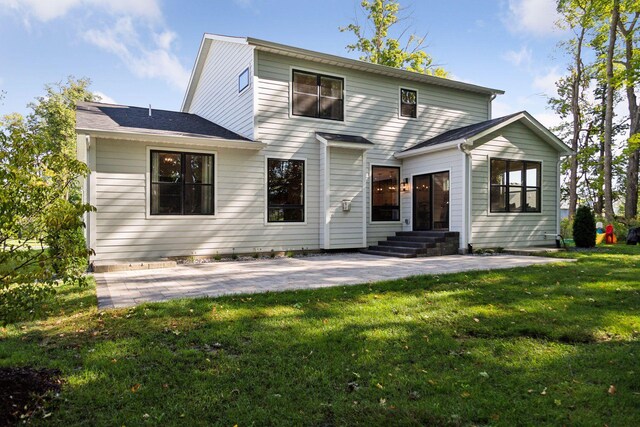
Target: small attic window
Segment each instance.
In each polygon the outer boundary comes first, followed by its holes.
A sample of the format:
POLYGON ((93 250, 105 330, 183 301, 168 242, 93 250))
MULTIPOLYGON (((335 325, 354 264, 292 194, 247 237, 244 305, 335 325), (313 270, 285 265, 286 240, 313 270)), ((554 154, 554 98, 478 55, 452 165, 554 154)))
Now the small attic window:
POLYGON ((249 67, 246 68, 246 69, 241 72, 238 78, 238 92, 241 93, 249 86, 250 82, 249 67))

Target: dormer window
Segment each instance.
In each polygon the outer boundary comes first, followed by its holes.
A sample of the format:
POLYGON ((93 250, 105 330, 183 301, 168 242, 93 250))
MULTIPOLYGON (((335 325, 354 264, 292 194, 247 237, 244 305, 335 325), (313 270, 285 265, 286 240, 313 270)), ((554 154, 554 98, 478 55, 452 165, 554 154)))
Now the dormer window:
POLYGON ((400 91, 400 116, 407 118, 417 118, 417 91, 409 89, 401 88, 400 91))
POLYGON ((344 80, 340 78, 303 71, 293 70, 292 115, 341 121, 344 120, 344 80))

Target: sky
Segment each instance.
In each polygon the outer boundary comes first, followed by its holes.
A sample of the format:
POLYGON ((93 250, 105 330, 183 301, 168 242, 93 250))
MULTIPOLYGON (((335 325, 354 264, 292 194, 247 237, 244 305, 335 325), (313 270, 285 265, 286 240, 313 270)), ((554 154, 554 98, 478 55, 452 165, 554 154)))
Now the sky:
MULTIPOLYGON (((44 84, 66 81, 67 76, 88 77, 92 82, 91 89, 108 102, 179 111, 203 33, 252 37, 356 59, 359 53, 346 51, 345 46, 354 41, 354 35, 338 30, 354 20, 359 8, 359 0, 180 0, 0 0, 0 90, 6 93, 0 104, 0 116, 12 112, 26 113, 28 103, 44 93, 44 84)), ((555 81, 566 71, 563 55, 556 43, 568 35, 553 27, 556 19, 555 0, 400 0, 405 18, 397 27, 409 27, 409 32, 427 36, 425 50, 457 80, 505 90, 493 103, 493 116, 497 117, 525 109, 547 126, 553 126, 559 121, 546 106, 546 99, 555 93, 555 81)))

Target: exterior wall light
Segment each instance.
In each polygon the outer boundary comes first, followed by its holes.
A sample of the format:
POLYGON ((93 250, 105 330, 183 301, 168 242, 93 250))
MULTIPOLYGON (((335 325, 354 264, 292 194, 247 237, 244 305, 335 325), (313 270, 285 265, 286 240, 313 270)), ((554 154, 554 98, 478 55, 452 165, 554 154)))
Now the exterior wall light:
POLYGON ((409 178, 404 178, 401 184, 401 192, 408 192, 410 189, 409 182, 409 178))

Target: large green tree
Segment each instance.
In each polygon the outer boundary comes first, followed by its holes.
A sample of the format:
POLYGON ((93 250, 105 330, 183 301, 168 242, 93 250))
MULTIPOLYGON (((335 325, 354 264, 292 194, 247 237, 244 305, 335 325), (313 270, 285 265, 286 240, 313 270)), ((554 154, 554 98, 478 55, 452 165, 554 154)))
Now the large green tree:
POLYGON ((590 83, 590 73, 584 62, 584 52, 588 34, 593 25, 593 10, 594 6, 592 0, 560 0, 558 4, 558 11, 563 18, 563 23, 574 36, 562 44, 572 60, 568 67, 568 75, 557 82, 559 96, 550 100, 551 104, 563 120, 570 119, 570 130, 569 135, 572 150, 577 154, 569 158, 569 214, 571 218, 575 215, 578 201, 578 182, 579 148, 591 140, 594 134, 593 123, 587 123, 586 112, 590 107, 589 101, 585 95, 590 83))
POLYGON ((617 28, 619 33, 623 53, 619 63, 623 66, 622 73, 622 79, 627 102, 629 118, 628 158, 626 176, 625 217, 630 220, 638 215, 638 172, 640 164, 640 104, 635 90, 640 83, 640 32, 638 28, 640 24, 640 0, 624 0, 621 5, 620 17, 617 28))
POLYGON ((37 309, 40 303, 53 293, 56 285, 62 282, 82 280, 82 274, 86 269, 88 251, 84 243, 82 214, 94 209, 81 201, 78 186, 79 180, 88 173, 86 165, 75 158, 75 107, 78 101, 94 100, 94 95, 88 90, 89 80, 71 78, 64 84, 46 86, 44 95, 31 104, 31 113, 26 117, 14 113, 0 119, 0 323, 5 323, 21 318, 37 309))
POLYGON ((360 25, 357 16, 355 22, 339 29, 343 32, 347 31, 353 33, 357 39, 355 43, 347 45, 348 51, 356 51, 361 53, 360 59, 367 62, 378 64, 441 77, 447 77, 448 73, 442 68, 434 65, 432 57, 424 51, 426 36, 419 36, 412 34, 404 37, 408 30, 407 28, 400 30, 396 39, 389 33, 402 19, 398 17, 401 10, 398 0, 363 0, 360 4, 362 13, 366 18, 366 25, 360 25))

